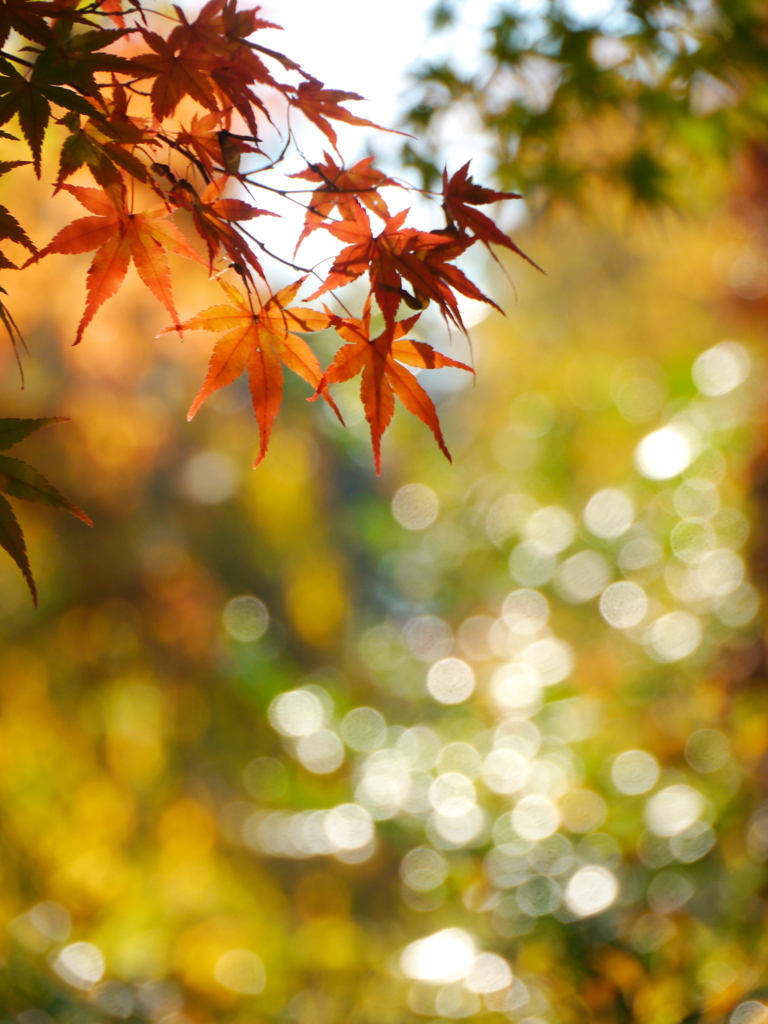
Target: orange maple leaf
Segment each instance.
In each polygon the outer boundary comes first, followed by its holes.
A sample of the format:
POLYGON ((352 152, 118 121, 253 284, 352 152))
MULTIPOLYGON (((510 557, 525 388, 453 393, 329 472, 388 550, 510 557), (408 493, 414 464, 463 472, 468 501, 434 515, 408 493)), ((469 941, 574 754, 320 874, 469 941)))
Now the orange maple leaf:
MULTIPOLYGON (((341 415, 326 388, 317 358, 304 340, 296 332, 309 333, 326 329, 334 319, 331 314, 300 307, 287 308, 305 279, 303 277, 273 295, 257 307, 237 289, 219 280, 231 303, 212 306, 180 325, 184 329, 200 329, 223 334, 214 347, 205 379, 188 412, 188 419, 192 419, 209 395, 234 381, 247 369, 254 411, 260 434, 260 448, 254 465, 258 465, 266 454, 273 423, 282 402, 283 388, 283 364, 311 385, 330 405, 341 421, 341 415)), ((161 334, 169 333, 175 327, 168 327, 161 334)))
POLYGON ((397 183, 372 166, 374 157, 367 157, 348 169, 337 165, 332 156, 325 152, 325 163, 310 164, 307 169, 288 176, 322 184, 314 192, 306 214, 304 226, 294 251, 298 250, 300 244, 312 231, 322 226, 332 210, 336 210, 342 219, 354 218, 354 209, 362 204, 384 219, 390 217, 387 205, 377 189, 384 186, 396 186, 397 183))
POLYGON ((101 0, 97 5, 101 11, 108 15, 115 24, 120 28, 125 27, 125 21, 122 8, 122 0, 101 0))
POLYGON ((325 222, 324 227, 339 239, 350 243, 337 256, 324 283, 309 299, 314 298, 334 288, 343 286, 368 271, 373 292, 389 328, 393 325, 400 301, 404 300, 413 308, 422 308, 433 300, 445 318, 465 330, 455 292, 501 309, 477 288, 452 261, 474 242, 470 237, 460 238, 440 232, 426 232, 402 226, 409 210, 405 210, 385 220, 385 227, 379 235, 373 236, 368 215, 359 207, 354 207, 351 218, 336 222, 325 222), (413 287, 413 295, 403 288, 403 279, 413 287))
POLYGON ((421 314, 398 322, 374 338, 370 338, 371 301, 368 297, 362 319, 333 317, 333 326, 346 342, 337 352, 317 390, 319 394, 326 385, 347 380, 361 373, 361 398, 370 428, 376 473, 380 474, 380 452, 381 438, 392 418, 396 396, 410 412, 422 421, 432 432, 441 450, 450 462, 451 458, 443 437, 434 404, 412 373, 401 364, 424 369, 455 367, 473 373, 472 367, 436 352, 430 345, 405 338, 421 314))
POLYGON ((45 248, 29 259, 29 264, 51 253, 76 254, 97 250, 88 272, 86 306, 77 330, 75 344, 79 343, 86 327, 102 304, 119 290, 132 259, 143 282, 165 307, 177 323, 178 319, 173 299, 167 253, 171 252, 207 266, 207 261, 191 247, 177 227, 168 220, 169 211, 164 205, 136 214, 128 212, 123 202, 117 209, 108 194, 100 189, 63 184, 61 188, 71 193, 93 216, 80 218, 61 230, 45 248))
POLYGON ((509 236, 502 232, 488 216, 473 207, 484 205, 501 200, 522 198, 521 194, 510 192, 500 192, 475 184, 469 173, 470 162, 468 162, 449 179, 445 169, 443 176, 443 206, 449 226, 456 226, 461 232, 470 233, 485 245, 496 260, 497 258, 490 248, 490 242, 510 249, 538 269, 542 269, 522 251, 509 236))

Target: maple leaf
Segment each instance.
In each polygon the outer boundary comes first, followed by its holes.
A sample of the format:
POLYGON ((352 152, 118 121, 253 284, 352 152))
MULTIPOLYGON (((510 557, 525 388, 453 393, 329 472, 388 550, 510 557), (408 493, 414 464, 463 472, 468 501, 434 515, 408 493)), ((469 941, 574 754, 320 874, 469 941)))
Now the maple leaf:
POLYGON ((32 152, 36 175, 40 178, 42 146, 51 115, 51 103, 93 118, 99 116, 96 108, 81 95, 50 80, 49 67, 39 57, 28 79, 23 75, 4 57, 0 62, 0 126, 18 114, 20 128, 32 152))
POLYGON ((61 147, 59 172, 55 191, 59 190, 63 182, 84 164, 88 166, 97 183, 109 193, 118 206, 122 192, 122 171, 128 173, 134 180, 149 183, 146 165, 135 153, 136 147, 156 143, 146 119, 128 116, 128 101, 124 88, 115 84, 112 89, 111 102, 105 102, 106 114, 98 119, 89 119, 81 127, 79 114, 70 111, 58 121, 72 132, 61 147))
MULTIPOLYGON (((24 247, 31 253, 36 253, 36 247, 14 216, 4 207, 0 205, 0 241, 8 240, 16 243, 24 247)), ((0 176, 15 167, 26 165, 29 161, 0 161, 0 176)), ((0 268, 7 269, 16 269, 15 264, 2 253, 0 253, 0 268)))
POLYGON ((120 28, 125 27, 125 20, 123 14, 123 9, 122 0, 100 0, 99 7, 101 12, 107 14, 114 23, 120 28))
POLYGON ((474 239, 457 237, 439 232, 428 232, 402 227, 409 210, 405 210, 385 220, 385 227, 379 235, 373 236, 368 215, 359 207, 354 207, 350 218, 337 222, 325 222, 324 227, 336 237, 350 243, 337 256, 325 281, 309 299, 352 281, 368 271, 372 289, 388 327, 392 327, 401 299, 413 308, 422 308, 430 301, 434 301, 445 318, 465 330, 455 292, 501 309, 477 288, 452 261, 473 243, 474 239), (401 284, 404 279, 413 287, 413 294, 406 291, 401 284))
POLYGON ((203 257, 193 249, 175 225, 168 220, 169 211, 164 205, 136 214, 128 212, 124 203, 116 209, 105 190, 63 184, 62 188, 70 192, 93 216, 80 218, 61 230, 47 246, 27 262, 34 262, 51 253, 77 254, 97 250, 88 272, 86 306, 77 330, 75 344, 79 343, 86 327, 102 304, 119 289, 132 259, 143 282, 178 323, 173 299, 167 253, 171 252, 207 266, 203 257))
MULTIPOLYGON (((202 44, 220 55, 228 55, 232 44, 242 42, 260 28, 280 29, 280 25, 261 19, 258 15, 260 6, 248 9, 238 9, 236 0, 209 0, 202 8, 194 22, 189 22, 184 11, 180 6, 174 5, 174 9, 179 17, 180 23, 173 31, 169 39, 176 45, 202 44)), ((293 62, 288 62, 295 68, 293 62)))
POLYGON ((390 422, 394 411, 395 397, 431 430, 443 454, 451 462, 451 457, 445 444, 434 405, 413 374, 401 364, 423 369, 454 367, 473 373, 472 367, 436 352, 430 345, 405 338, 421 314, 398 322, 374 338, 370 338, 371 304, 369 296, 362 319, 333 317, 333 326, 346 342, 337 352, 318 389, 336 382, 342 382, 361 374, 361 396, 371 435, 376 473, 380 473, 380 448, 382 436, 390 422))
MULTIPOLYGON (((337 135, 329 119, 343 122, 354 126, 369 127, 387 131, 395 131, 391 129, 386 129, 366 119, 357 117, 340 104, 350 100, 361 100, 365 98, 355 93, 324 88, 324 84, 311 76, 306 81, 301 82, 293 94, 289 94, 289 101, 325 134, 335 149, 337 149, 337 135)), ((406 134, 402 132, 393 132, 397 134, 406 134)))
POLYGON ((189 159, 198 168, 208 181, 215 177, 217 165, 219 172, 224 169, 223 156, 219 142, 218 134, 224 124, 231 121, 230 113, 216 110, 202 115, 194 113, 188 128, 182 127, 169 142, 189 159))
POLYGON ((342 219, 354 218, 354 208, 363 204, 383 219, 390 217, 387 205, 376 189, 386 186, 396 186, 397 183, 372 166, 374 157, 367 157, 348 169, 337 165, 331 156, 325 151, 325 163, 310 164, 307 169, 288 176, 322 184, 313 193, 313 197, 308 207, 302 232, 296 245, 295 253, 304 239, 314 230, 322 225, 332 211, 336 210, 342 219))
POLYGON ((41 83, 67 86, 85 95, 94 96, 100 103, 101 89, 94 77, 97 72, 128 73, 132 72, 132 63, 127 57, 116 54, 99 52, 125 36, 128 30, 121 28, 108 29, 102 26, 57 39, 56 43, 41 51, 36 59, 33 75, 41 83))
POLYGON ((214 67, 215 59, 213 55, 204 53, 200 46, 189 46, 177 53, 175 44, 152 31, 142 28, 141 33, 153 52, 134 57, 132 62, 134 71, 142 76, 155 78, 151 93, 152 112, 160 122, 173 113, 181 100, 187 95, 209 110, 214 111, 218 109, 212 92, 209 76, 214 67))
POLYGON ((213 262, 222 247, 232 262, 238 265, 249 277, 248 264, 264 279, 264 273, 258 258, 243 238, 230 222, 249 220, 259 216, 279 216, 269 211, 253 207, 241 200, 221 197, 226 179, 219 179, 210 183, 200 197, 187 181, 179 182, 169 195, 178 205, 191 213, 195 227, 206 244, 209 257, 209 272, 213 267, 213 262))
MULTIPOLYGON (((0 321, 5 329, 12 346, 23 385, 24 377, 19 351, 20 346, 26 348, 23 337, 10 311, 4 303, 0 302, 0 321)), ((7 294, 6 290, 0 286, 0 294, 7 294)))
MULTIPOLYGON (((67 499, 39 473, 25 462, 0 455, 0 492, 16 498, 51 507, 60 508, 79 518, 89 526, 93 525, 88 515, 67 499)), ((26 549, 23 533, 10 503, 0 493, 0 544, 17 564, 27 583, 35 606, 37 606, 37 593, 26 549)), ((66 416, 35 419, 0 419, 0 450, 5 450, 45 426, 66 421, 66 416)))
POLYGON ((1 0, 0 5, 0 46, 4 45, 11 31, 14 30, 25 38, 46 46, 53 38, 53 32, 46 19, 61 15, 61 4, 44 0, 1 0))
MULTIPOLYGON (((30 252, 34 254, 37 250, 34 244, 29 238, 15 217, 4 207, 0 206, 0 240, 10 240, 25 247, 30 252)), ((4 254, 0 253, 0 267, 7 269, 12 269, 16 267, 4 254)))
POLYGON ((151 91, 152 110, 159 121, 173 113, 181 99, 187 95, 212 112, 218 111, 217 91, 240 113, 254 136, 258 134, 253 108, 259 109, 269 119, 269 112, 261 97, 250 88, 255 82, 283 91, 245 38, 257 28, 278 27, 256 17, 258 8, 238 12, 234 0, 209 0, 193 23, 188 21, 182 9, 174 5, 179 21, 166 40, 156 33, 142 28, 142 34, 153 52, 133 58, 132 65, 142 76, 156 78, 151 91))
POLYGON ((230 132, 232 108, 226 110, 213 112, 202 115, 194 114, 188 128, 183 128, 177 132, 174 138, 164 132, 163 139, 188 158, 198 169, 207 183, 223 173, 239 178, 240 158, 245 153, 262 153, 257 138, 230 132))
MULTIPOLYGON (((205 379, 188 412, 188 419, 192 419, 208 396, 231 383, 247 370, 252 401, 260 436, 260 448, 254 465, 258 465, 266 454, 273 423, 283 399, 283 364, 310 384, 329 404, 341 421, 340 412, 325 388, 318 360, 307 344, 296 332, 308 333, 327 329, 333 318, 331 314, 300 307, 288 308, 306 278, 302 278, 272 295, 257 308, 235 288, 219 280, 231 304, 212 306, 179 326, 185 329, 200 329, 223 334, 214 347, 205 379)), ((175 328, 169 327, 160 333, 168 333, 175 328)))
POLYGON ((469 173, 470 162, 468 162, 449 179, 446 169, 443 174, 443 207, 449 226, 456 226, 462 232, 470 233, 483 243, 495 259, 497 258, 490 248, 491 242, 508 248, 524 259, 537 269, 542 269, 522 251, 509 236, 503 233, 488 216, 473 207, 484 205, 506 199, 522 199, 521 194, 510 192, 499 192, 475 183, 469 173))
POLYGON ((272 120, 268 108, 259 95, 252 90, 251 86, 256 83, 269 86, 281 92, 286 91, 272 76, 265 65, 255 53, 252 45, 242 43, 232 50, 228 58, 217 63, 211 73, 211 79, 221 96, 236 109, 247 125, 253 137, 258 137, 259 132, 254 112, 257 108, 271 124, 272 120))

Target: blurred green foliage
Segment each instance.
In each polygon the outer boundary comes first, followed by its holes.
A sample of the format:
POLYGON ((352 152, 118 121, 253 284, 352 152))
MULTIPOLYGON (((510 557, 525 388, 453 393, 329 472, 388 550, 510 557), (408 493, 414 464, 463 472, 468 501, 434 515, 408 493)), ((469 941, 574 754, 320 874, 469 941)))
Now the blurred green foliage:
POLYGON ((585 205, 602 201, 598 183, 609 184, 636 201, 652 206, 696 202, 693 179, 716 160, 729 160, 747 140, 765 140, 767 33, 765 5, 757 0, 675 0, 658 3, 645 0, 590 5, 552 0, 530 3, 508 1, 491 7, 479 54, 467 53, 464 37, 465 3, 437 3, 432 12, 433 30, 445 36, 445 46, 413 72, 414 101, 406 118, 421 142, 406 146, 405 155, 431 187, 442 170, 442 148, 468 116, 476 123, 480 148, 488 149, 503 187, 519 188, 535 207, 563 199, 585 205))

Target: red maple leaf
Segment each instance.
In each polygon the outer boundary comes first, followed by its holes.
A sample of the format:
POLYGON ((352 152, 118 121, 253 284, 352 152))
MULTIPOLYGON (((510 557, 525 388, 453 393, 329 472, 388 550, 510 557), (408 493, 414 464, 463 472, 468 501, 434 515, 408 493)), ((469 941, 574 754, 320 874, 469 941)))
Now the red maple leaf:
MULTIPOLYGON (((340 104, 350 100, 361 100, 365 98, 355 93, 324 88, 324 84, 315 78, 310 77, 305 81, 301 82, 293 95, 289 95, 290 102, 296 107, 325 134, 336 150, 337 135, 329 119, 343 122, 352 125, 390 131, 366 119, 357 117, 340 104)), ((405 134, 400 131, 395 134, 405 134)))
POLYGON ((210 82, 210 75, 214 68, 216 59, 213 54, 204 52, 200 45, 190 45, 180 50, 172 41, 173 32, 167 41, 157 33, 141 28, 141 32, 153 52, 138 55, 132 59, 132 66, 135 72, 155 79, 151 92, 152 113, 160 122, 173 113, 181 100, 187 95, 209 110, 214 111, 218 109, 210 82))
MULTIPOLYGON (((308 333, 326 329, 334 319, 331 314, 300 307, 287 308, 305 279, 303 277, 268 298, 264 303, 256 307, 235 288, 223 281, 219 281, 231 303, 213 306, 180 325, 183 329, 200 329, 223 334, 214 347, 206 377, 188 412, 188 419, 192 419, 209 395, 232 382, 247 370, 254 411, 260 434, 260 449, 254 464, 258 465, 266 454, 273 423, 283 400, 283 364, 308 382, 329 404, 341 420, 340 413, 325 387, 319 361, 307 344, 296 332, 308 333)), ((160 333, 165 334, 176 328, 170 327, 160 333)))
POLYGON ((424 369, 454 367, 473 372, 472 367, 436 352, 430 345, 405 338, 421 314, 398 322, 373 339, 370 335, 371 303, 368 298, 362 319, 333 317, 333 326, 346 342, 338 351, 323 377, 318 394, 325 385, 348 380, 361 373, 361 398, 370 428, 376 472, 380 473, 380 440, 392 418, 396 397, 432 431, 441 450, 450 462, 451 458, 443 438, 434 404, 412 373, 401 364, 424 369))
MULTIPOLYGON (((257 17, 258 8, 238 11, 235 0, 210 0, 191 23, 180 7, 174 6, 179 21, 166 40, 156 33, 140 29, 152 52, 133 58, 132 65, 145 77, 155 77, 151 93, 153 114, 160 120, 172 113, 182 98, 188 95, 210 111, 218 110, 221 96, 241 114, 253 136, 258 135, 254 109, 258 109, 270 120, 268 109, 260 95, 251 89, 254 84, 265 85, 284 92, 255 51, 259 49, 279 60, 282 56, 248 41, 247 37, 258 29, 280 27, 257 17)), ((298 68, 282 57, 282 63, 298 68)))
POLYGON ((473 207, 507 199, 521 199, 522 195, 511 192, 499 192, 474 183, 469 173, 470 162, 468 162, 449 179, 445 169, 443 176, 443 206, 449 226, 456 226, 461 232, 471 234, 485 245, 496 259, 490 247, 490 242, 510 249, 538 269, 538 265, 519 249, 512 239, 501 231, 490 218, 473 207))
POLYGON ((409 210, 405 210, 385 220, 385 227, 379 235, 373 236, 368 215, 359 207, 353 207, 351 218, 338 222, 326 222, 324 226, 337 238, 350 243, 336 258, 325 281, 310 299, 352 281, 368 271, 373 292, 389 327, 393 325, 400 301, 404 300, 413 308, 422 308, 433 300, 445 318, 464 330, 456 296, 457 292, 477 301, 483 301, 499 309, 497 305, 480 291, 452 261, 473 244, 474 239, 457 237, 438 232, 426 232, 402 226, 409 210), (413 295, 403 288, 402 281, 408 282, 413 289, 413 295))
POLYGON ((213 267, 213 262, 222 247, 233 263, 238 265, 244 274, 249 275, 248 264, 264 279, 264 272, 257 257, 240 233, 233 227, 231 222, 249 220, 259 216, 279 216, 273 212, 253 207, 241 200, 221 197, 227 178, 221 178, 210 183, 199 197, 189 182, 179 182, 169 195, 178 205, 191 213, 194 225, 207 247, 209 259, 209 272, 213 267))
POLYGON ((307 209, 304 226, 296 246, 296 251, 303 240, 314 230, 321 227, 332 211, 336 210, 342 219, 354 218, 354 209, 362 204, 384 219, 390 217, 387 205, 377 190, 385 186, 396 186, 397 183, 372 166, 374 157, 367 157, 348 169, 337 165, 332 156, 325 152, 325 163, 310 164, 304 171, 293 173, 290 177, 321 183, 314 191, 312 199, 307 209))
POLYGON ((63 184, 61 188, 70 192, 93 216, 80 218, 61 230, 47 246, 28 261, 33 262, 51 253, 77 254, 97 250, 88 272, 86 306, 77 331, 75 345, 81 340, 84 330, 102 304, 120 288, 132 259, 143 282, 165 307, 177 323, 179 318, 174 306, 167 254, 171 252, 207 266, 205 259, 192 248, 175 225, 168 220, 168 207, 161 206, 136 214, 128 212, 124 203, 117 209, 108 194, 100 189, 63 184))

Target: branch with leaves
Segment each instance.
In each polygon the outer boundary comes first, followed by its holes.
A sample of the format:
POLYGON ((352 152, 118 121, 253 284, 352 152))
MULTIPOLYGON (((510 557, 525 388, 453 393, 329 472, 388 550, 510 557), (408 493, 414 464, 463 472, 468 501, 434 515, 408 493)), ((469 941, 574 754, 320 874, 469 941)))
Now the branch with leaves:
MULTIPOLYGON (((44 153, 59 153, 54 195, 70 194, 88 211, 39 248, 10 211, 0 208, 0 239, 27 249, 25 267, 51 255, 94 253, 87 275, 85 307, 73 341, 79 343, 102 305, 121 288, 130 263, 172 319, 169 331, 200 329, 218 333, 207 376, 189 412, 192 417, 206 397, 246 371, 260 440, 257 463, 265 456, 283 393, 283 366, 297 374, 339 414, 331 394, 332 385, 362 371, 362 395, 379 472, 381 437, 391 418, 394 396, 428 426, 449 459, 434 407, 408 367, 464 366, 409 337, 424 309, 433 304, 447 323, 464 332, 459 296, 495 305, 455 263, 475 243, 501 245, 522 256, 515 243, 476 207, 519 197, 474 185, 467 165, 451 177, 445 174, 440 198, 445 226, 429 231, 407 225, 408 208, 391 213, 382 189, 408 189, 376 168, 371 157, 347 167, 340 152, 336 124, 378 129, 345 105, 362 98, 355 93, 327 87, 284 54, 262 44, 262 32, 280 28, 260 17, 260 7, 238 9, 235 0, 209 0, 192 21, 178 5, 162 16, 133 0, 7 0, 0 10, 0 125, 14 129, 0 133, 9 158, 0 162, 0 173, 23 167, 41 177, 44 153), (228 301, 182 321, 174 304, 170 255, 192 260, 218 279, 228 301), (300 204, 305 214, 295 248, 273 253, 258 230, 261 219, 282 214, 249 201, 257 191, 272 206, 300 204), (346 316, 295 302, 310 273, 316 282, 308 303, 362 278, 369 283, 359 320, 338 300, 346 316), (344 244, 325 274, 296 265, 296 252, 309 235, 326 231, 330 248, 344 244), (297 117, 313 127, 333 150, 312 163, 297 146, 294 133, 297 117), (325 373, 302 335, 335 330, 341 347, 325 373), (290 285, 275 288, 269 281, 287 266, 302 275, 290 285), (301 157, 306 168, 287 176, 289 155, 301 157), (195 229, 190 239, 173 219, 178 213, 195 229), (376 306, 383 321, 383 331, 370 335, 376 306), (22 135, 32 159, 17 158, 21 140, 22 135), (264 137, 279 139, 271 154, 264 137), (224 278, 228 272, 239 279, 238 288, 224 278), (399 320, 402 304, 412 312, 399 320)), ((34 588, 21 536, 9 528, 7 548, 34 588)), ((2 318, 12 337, 13 318, 3 305, 2 318)), ((9 257, 0 254, 0 267, 15 269, 9 257)))

